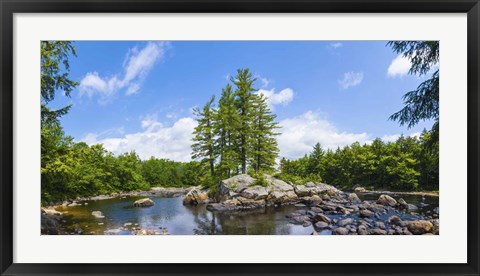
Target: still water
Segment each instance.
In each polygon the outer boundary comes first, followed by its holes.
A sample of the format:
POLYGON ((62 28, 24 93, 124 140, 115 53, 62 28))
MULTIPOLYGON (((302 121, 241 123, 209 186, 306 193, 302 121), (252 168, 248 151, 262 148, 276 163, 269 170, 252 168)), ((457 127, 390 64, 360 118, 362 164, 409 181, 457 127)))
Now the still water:
MULTIPOLYGON (((81 229, 82 234, 92 234, 96 235, 111 234, 131 234, 133 229, 137 228, 146 229, 167 229, 171 235, 213 235, 217 234, 230 235, 306 235, 311 234, 314 230, 312 226, 305 227, 291 224, 286 216, 294 211, 305 208, 292 205, 276 207, 269 207, 252 211, 245 211, 233 213, 214 213, 207 211, 204 205, 194 206, 183 206, 181 197, 173 198, 150 197, 155 203, 154 207, 140 208, 133 207, 133 202, 142 197, 128 197, 94 201, 83 201, 80 206, 68 207, 60 207, 56 210, 67 212, 64 216, 65 234, 72 234, 81 229), (102 211, 104 218, 96 218, 92 215, 92 211, 102 211)), ((423 202, 426 206, 420 208, 418 213, 423 214, 430 213, 432 209, 438 206, 438 198, 423 199, 419 196, 404 196, 405 200, 418 206, 423 202)), ((376 199, 379 195, 363 195, 363 199, 376 199)), ((331 235, 331 230, 326 230, 318 234, 331 235)))

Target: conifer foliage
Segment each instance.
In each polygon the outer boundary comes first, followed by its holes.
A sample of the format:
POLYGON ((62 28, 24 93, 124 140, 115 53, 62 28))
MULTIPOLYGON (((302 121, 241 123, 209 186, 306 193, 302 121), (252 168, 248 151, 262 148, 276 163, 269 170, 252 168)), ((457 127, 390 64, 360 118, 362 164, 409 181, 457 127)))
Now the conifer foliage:
POLYGON ((246 173, 250 169, 256 173, 272 171, 275 165, 275 160, 278 156, 279 151, 276 136, 280 134, 276 131, 279 127, 275 121, 276 115, 272 113, 267 103, 267 99, 254 88, 255 79, 249 69, 239 69, 236 76, 231 78, 231 84, 227 84, 222 91, 221 96, 216 107, 214 107, 214 96, 204 106, 202 111, 196 109, 195 113, 198 124, 193 134, 192 158, 209 165, 211 177, 215 176, 215 171, 220 172, 221 176, 229 177, 233 174, 246 173))

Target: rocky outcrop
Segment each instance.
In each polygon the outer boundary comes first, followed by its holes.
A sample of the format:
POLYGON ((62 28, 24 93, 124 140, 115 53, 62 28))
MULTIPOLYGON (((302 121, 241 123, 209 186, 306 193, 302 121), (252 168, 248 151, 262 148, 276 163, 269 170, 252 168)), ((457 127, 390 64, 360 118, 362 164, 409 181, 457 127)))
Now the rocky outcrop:
POLYGON ((209 193, 208 189, 203 189, 203 190, 198 187, 194 187, 196 188, 193 188, 187 193, 183 199, 183 204, 187 205, 191 205, 206 204, 210 202, 209 193))
POLYGON ((135 201, 133 205, 136 207, 149 207, 155 205, 154 201, 149 198, 145 198, 135 201))
POLYGON ((182 196, 188 193, 191 189, 187 188, 180 188, 170 187, 166 188, 162 187, 152 187, 150 191, 149 190, 150 194, 157 196, 170 198, 182 196))
POLYGON ((213 211, 219 211, 240 210, 265 207, 264 206, 302 203, 306 205, 311 206, 321 203, 322 199, 331 195, 335 195, 341 192, 334 187, 326 184, 309 182, 304 185, 292 185, 266 174, 265 179, 268 184, 267 186, 256 185, 256 180, 252 177, 246 174, 242 174, 220 181, 216 198, 217 202, 208 205, 207 209, 213 211))

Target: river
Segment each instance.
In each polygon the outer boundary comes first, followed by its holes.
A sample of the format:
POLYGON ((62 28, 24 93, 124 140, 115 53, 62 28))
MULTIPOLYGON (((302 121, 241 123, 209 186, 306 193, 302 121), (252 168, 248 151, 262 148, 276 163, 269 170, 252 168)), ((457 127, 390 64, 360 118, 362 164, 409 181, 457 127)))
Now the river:
MULTIPOLYGON (((245 211, 233 213, 213 213, 207 210, 204 205, 194 206, 183 206, 181 197, 171 198, 149 197, 155 202, 154 206, 146 208, 133 207, 133 202, 143 197, 126 197, 92 201, 83 201, 80 206, 66 207, 57 207, 58 211, 64 212, 62 234, 86 234, 101 235, 105 234, 126 235, 131 234, 135 228, 148 229, 155 229, 159 231, 167 231, 173 235, 306 235, 311 234, 314 230, 312 226, 305 227, 291 224, 286 216, 296 210, 306 208, 302 206, 291 205, 276 207, 268 207, 252 211, 245 211), (99 211, 103 213, 104 218, 97 218, 92 215, 92 211, 99 211)), ((412 214, 408 213, 402 214, 403 218, 414 218, 431 216, 433 208, 438 207, 438 197, 401 195, 407 202, 417 205, 420 209, 412 214)), ((376 200, 379 195, 358 194, 362 200, 376 200)), ((332 230, 324 230, 318 234, 330 235, 332 230)), ((385 214, 385 219, 391 214, 385 214)))

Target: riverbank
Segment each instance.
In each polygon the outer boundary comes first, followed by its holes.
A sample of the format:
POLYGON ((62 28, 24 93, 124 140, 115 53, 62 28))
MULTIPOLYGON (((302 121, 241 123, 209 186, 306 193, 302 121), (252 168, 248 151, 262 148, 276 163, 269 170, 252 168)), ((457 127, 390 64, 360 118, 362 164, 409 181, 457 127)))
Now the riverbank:
POLYGON ((62 202, 49 203, 48 205, 42 206, 42 208, 53 209, 57 207, 72 207, 80 205, 81 202, 88 201, 106 200, 109 199, 126 197, 133 196, 142 196, 146 197, 150 196, 167 197, 177 197, 185 195, 193 188, 199 188, 196 186, 192 187, 153 187, 148 190, 144 191, 135 191, 115 193, 106 195, 99 195, 88 197, 78 197, 74 199, 69 199, 62 202))
POLYGON ((355 192, 366 193, 373 194, 377 194, 382 195, 380 194, 395 195, 405 195, 424 196, 439 197, 439 192, 437 191, 411 191, 413 192, 407 191, 393 191, 373 190, 369 190, 362 187, 358 187, 352 190, 355 192))

